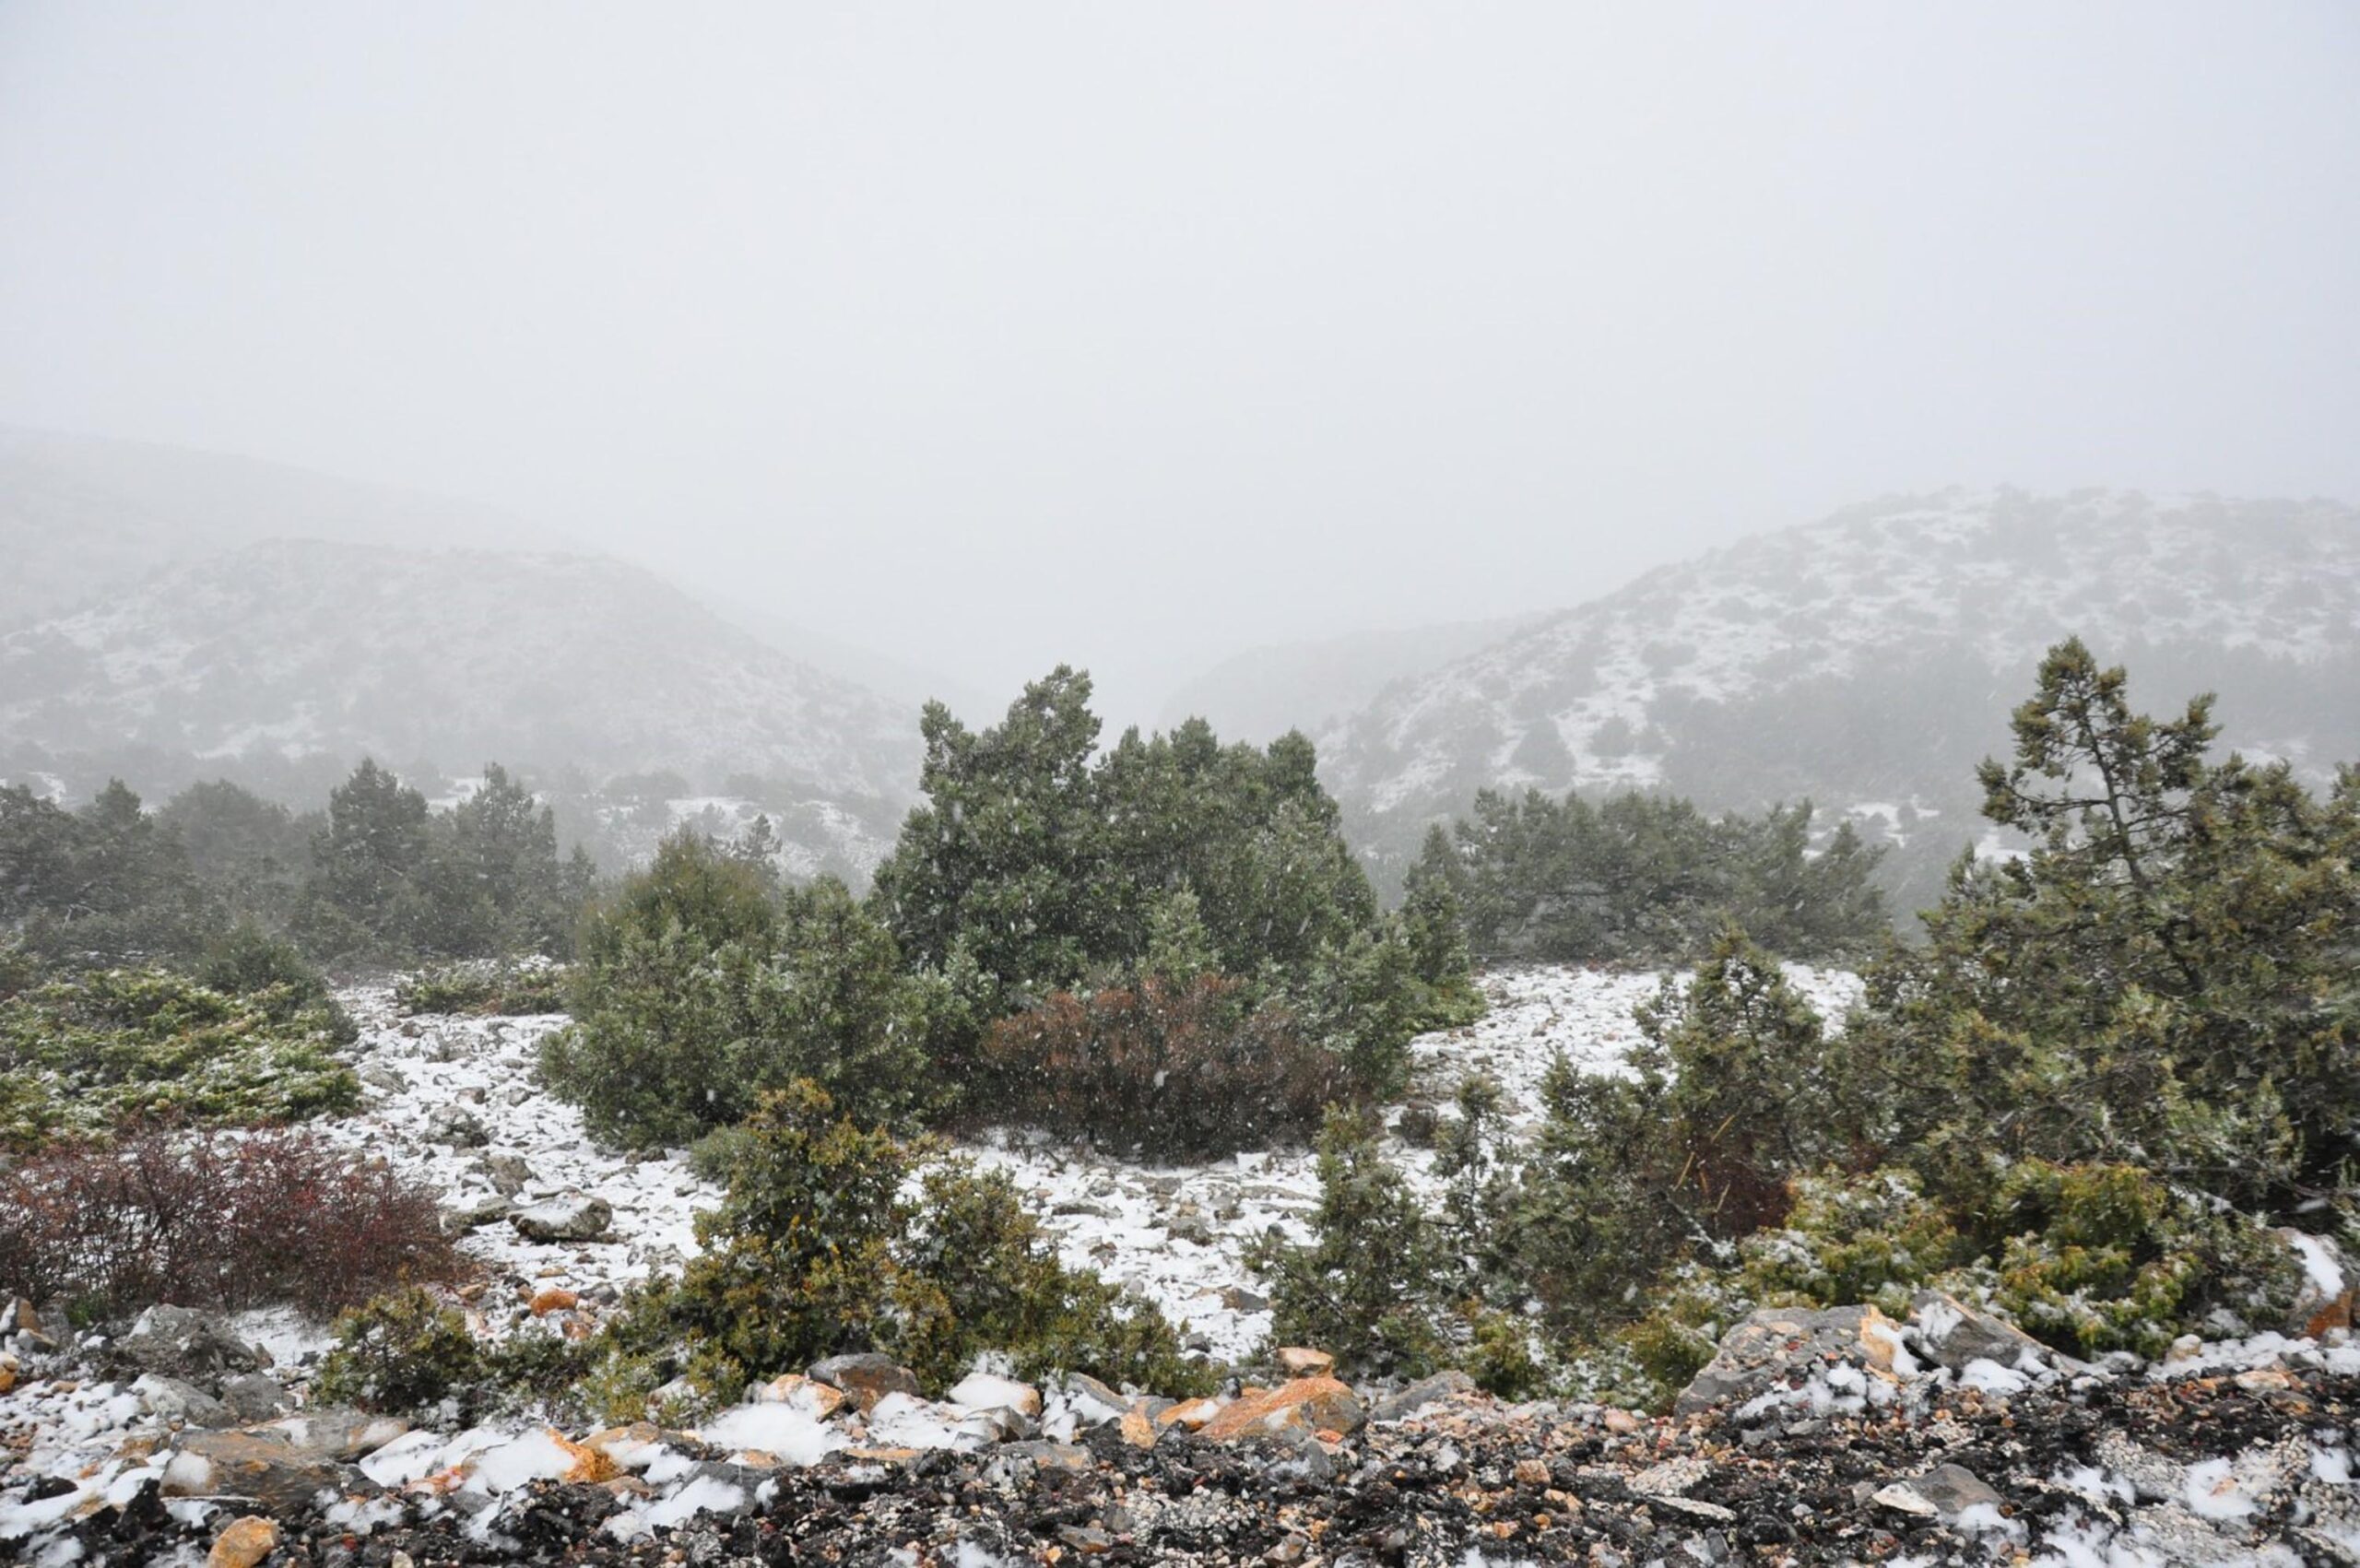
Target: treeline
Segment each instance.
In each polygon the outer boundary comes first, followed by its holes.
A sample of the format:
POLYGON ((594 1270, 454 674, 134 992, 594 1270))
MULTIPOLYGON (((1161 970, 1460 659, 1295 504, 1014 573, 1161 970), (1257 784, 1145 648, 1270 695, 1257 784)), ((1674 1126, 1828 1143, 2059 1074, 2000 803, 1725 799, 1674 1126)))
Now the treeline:
POLYGON ((466 800, 441 810, 374 761, 364 761, 330 796, 324 810, 298 814, 226 781, 190 786, 152 813, 118 780, 79 810, 66 809, 20 785, 0 787, 0 925, 25 951, 52 961, 192 961, 243 925, 288 941, 314 961, 405 963, 431 960, 563 954, 596 878, 586 855, 560 855, 552 811, 495 764, 466 800))
POLYGON ((1670 983, 1641 1018, 1647 1041, 1624 1076, 1552 1071, 1542 1127, 1522 1147, 1502 1136, 1496 1091, 1472 1081, 1439 1139, 1449 1199, 1438 1216, 1413 1199, 1363 1118, 1337 1117, 1324 1134, 1316 1245, 1265 1249, 1280 1336, 1339 1350, 1360 1370, 1410 1374, 1455 1362, 1504 1390, 1553 1386, 1625 1399, 1665 1400, 1710 1356, 1719 1329, 1753 1307, 1872 1302, 1897 1313, 1929 1286, 2001 1309, 2032 1335, 2080 1356, 2123 1350, 2156 1357, 2177 1334, 2300 1330, 2304 1263, 2272 1228, 2360 1241, 2360 772, 2347 767, 2324 796, 2308 792, 2285 765, 2215 755, 2209 698, 2160 720, 2131 710, 2125 678, 2074 641, 2051 651, 2014 722, 2015 757, 1980 769, 1985 816, 2032 846, 2015 858, 1961 857, 1918 946, 1887 945, 1865 969, 1866 996, 1836 1030, 1821 1020, 1758 945, 1725 933, 1687 988, 1670 983))
POLYGON ((1814 849, 1811 803, 1711 817, 1685 799, 1632 792, 1593 802, 1574 792, 1558 800, 1534 790, 1520 798, 1485 790, 1452 831, 1432 828, 1407 882, 1412 893, 1437 881, 1446 884, 1462 910, 1470 948, 1481 957, 1567 962, 1681 964, 1700 960, 1724 927, 1733 924, 1778 954, 1800 961, 1826 962, 1862 957, 1891 934, 1890 921, 1874 876, 1882 851, 1866 846, 1847 821, 1814 849))
POLYGON ((1397 914, 1383 911, 1339 831, 1336 806, 1317 783, 1310 743, 1292 735, 1265 749, 1222 745, 1201 720, 1148 739, 1132 731, 1101 754, 1087 676, 1062 667, 1025 690, 1000 725, 972 733, 938 703, 925 713, 924 795, 864 900, 832 878, 784 890, 756 860, 692 834, 677 835, 585 923, 574 989, 576 1026, 549 1046, 544 1073, 605 1135, 635 1144, 680 1142, 742 1119, 762 1093, 808 1079, 858 1120, 905 1126, 986 1114, 1163 1155, 1235 1147, 1310 1130, 1327 1103, 1385 1094, 1403 1082, 1410 1037, 1481 1008, 1447 888, 1397 914))

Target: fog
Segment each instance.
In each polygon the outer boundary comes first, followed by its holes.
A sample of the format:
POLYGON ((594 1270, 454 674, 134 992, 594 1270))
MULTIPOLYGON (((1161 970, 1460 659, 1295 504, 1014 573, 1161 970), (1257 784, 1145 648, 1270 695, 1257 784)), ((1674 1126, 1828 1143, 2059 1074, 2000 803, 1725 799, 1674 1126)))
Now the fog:
POLYGON ((1113 717, 1139 720, 1203 667, 1247 645, 1570 605, 1694 549, 1886 492, 1961 483, 2360 495, 2360 13, 2346 6, 136 6, 15 3, 0 8, 0 420, 234 452, 485 501, 813 628, 997 691, 1060 659, 1092 666, 1113 717))

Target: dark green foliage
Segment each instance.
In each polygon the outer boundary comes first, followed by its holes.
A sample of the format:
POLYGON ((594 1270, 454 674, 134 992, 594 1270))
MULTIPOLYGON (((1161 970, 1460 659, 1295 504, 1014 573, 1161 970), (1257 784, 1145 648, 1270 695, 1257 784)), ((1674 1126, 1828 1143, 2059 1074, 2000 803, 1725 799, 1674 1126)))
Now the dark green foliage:
POLYGON ((2079 643, 2065 643, 2042 665, 2038 695, 2017 712, 2015 764, 1984 767, 1988 816, 2035 839, 2031 853, 2012 862, 1960 864, 1920 951, 1897 953, 1871 972, 1870 1002, 1854 1026, 1861 1057, 1887 1065, 1887 1083, 1861 1098, 1888 1107, 1881 1137, 1893 1149, 1925 1148, 1948 1185, 1969 1185, 1977 1164, 1993 1157, 2129 1163, 2236 1203, 2294 1219, 2342 1187, 2360 1118, 2360 797, 2349 779, 2324 801, 2302 788, 2283 766, 2212 759, 2209 704, 2201 699, 2170 722, 2130 713, 2121 670, 2101 670, 2079 643))
POLYGON ((1757 818, 1733 812, 1715 819, 1681 799, 1626 792, 1596 804, 1574 793, 1557 801, 1536 791, 1517 799, 1485 790, 1449 842, 1430 834, 1410 888, 1447 886, 1463 907, 1470 942, 1480 954, 1582 962, 1671 963, 1693 961, 1705 954, 1720 926, 1733 920, 1769 949, 1800 961, 1829 962, 1873 949, 1890 930, 1872 877, 1879 856, 1845 823, 1813 854, 1811 804, 1772 808, 1757 818))
POLYGON ((230 915, 272 929, 285 927, 312 868, 312 837, 325 825, 318 811, 300 815, 227 780, 193 784, 171 797, 157 814, 159 825, 181 840, 195 877, 230 915))
POLYGON ((388 1414, 431 1414, 447 1400, 482 1383, 485 1375, 484 1354, 461 1312, 422 1289, 413 1287, 373 1300, 339 1316, 335 1325, 336 1344, 324 1359, 313 1384, 314 1400, 388 1414))
POLYGON ((242 993, 227 993, 162 971, 110 970, 49 981, 0 1000, 0 1145, 34 1149, 54 1138, 106 1137, 144 1121, 242 1125, 289 1121, 349 1111, 358 1100, 358 1081, 333 1052, 352 1028, 336 1004, 300 984, 277 983, 242 993))
POLYGON ((1375 1121, 1364 1113, 1339 1112, 1331 1116, 1319 1141, 1320 1204, 1312 1218, 1314 1241, 1305 1248, 1271 1238, 1257 1245, 1247 1260, 1271 1289, 1274 1342, 1318 1346, 1337 1356, 1339 1365, 1357 1375, 1414 1377, 1432 1372, 1449 1353, 1446 1319, 1461 1289, 1457 1271, 1433 1220, 1399 1174, 1379 1155, 1375 1121))
POLYGON ((144 811, 140 798, 116 780, 81 811, 68 812, 21 786, 0 787, 0 929, 13 930, 29 948, 61 960, 103 962, 186 955, 201 944, 207 925, 207 901, 177 837, 144 811))
POLYGON ((371 760, 330 795, 326 825, 313 839, 313 867, 298 917, 309 946, 324 956, 395 961, 415 957, 472 958, 563 953, 595 875, 583 852, 560 859, 552 811, 494 764, 466 799, 444 813, 431 812, 424 796, 371 760))
POLYGON ((1383 914, 1340 832, 1337 808, 1318 784, 1310 743, 1292 734, 1263 749, 1221 745, 1201 720, 1148 738, 1132 730, 1100 756, 1087 677, 1062 666, 1011 705, 1001 725, 972 733, 937 704, 925 716, 926 805, 911 814, 893 855, 878 869, 873 902, 911 961, 938 973, 973 1017, 972 1032, 939 1029, 936 1061, 972 1089, 990 1076, 974 1045, 991 1020, 1099 986, 1128 986, 1150 975, 1175 985, 1215 973, 1235 983, 1241 1020, 1264 1005, 1283 1005, 1292 1021, 1284 1031, 1336 1055, 1363 1089, 1384 1092, 1398 1084, 1408 1040, 1422 1029, 1470 1017, 1481 1006, 1449 932, 1436 924, 1448 907, 1430 899, 1410 925, 1383 914), (1174 910, 1186 904, 1186 960, 1173 942, 1174 910))
POLYGON ((1757 1302, 1877 1302, 1897 1310, 1927 1284, 1998 1306, 2035 1335, 2072 1352, 2158 1351, 2177 1333, 2230 1319, 2262 1326, 2284 1317, 2299 1269, 2270 1223, 2328 1227, 2349 1210, 2360 1104, 2360 797, 2350 772, 2321 800, 2283 768, 2213 757, 2208 703, 2157 722, 2130 709, 2124 678, 2068 642, 2043 661, 2036 695, 2016 713, 2014 762, 1981 769, 1988 818, 2033 842, 2021 858, 1959 864, 1920 949, 1890 948, 1868 971, 1866 1000, 1831 1038, 1759 951, 1729 934, 1689 989, 1642 1011, 1648 1040, 1627 1079, 1552 1074, 1542 1136, 1488 1207, 1503 1265, 1493 1289, 1541 1300, 1553 1324, 1621 1357, 1624 1389, 1666 1396, 1710 1348, 1710 1327, 1757 1302))
POLYGON ((897 1320, 889 1342, 893 1354, 931 1387, 949 1386, 987 1350, 1008 1353, 1019 1376, 1038 1380, 1067 1371, 1082 1371, 1116 1385, 1128 1384, 1175 1398, 1211 1393, 1217 1381, 1209 1363, 1183 1357, 1177 1332, 1152 1305, 1125 1303, 1119 1291, 1094 1274, 1066 1267, 1004 1173, 978 1174, 962 1162, 946 1162, 926 1170, 916 1210, 895 1249, 897 1320))
POLYGON ((648 870, 633 876, 584 922, 572 987, 575 1025, 544 1045, 542 1075, 555 1091, 582 1105, 594 1131, 630 1145, 683 1144, 747 1115, 761 1093, 808 1079, 841 1099, 848 1113, 880 1120, 903 1120, 928 1106, 926 1045, 939 999, 936 979, 905 972, 892 937, 832 878, 774 894, 761 871, 692 833, 667 838, 648 870))
POLYGON ((1125 1309, 1102 1280, 1064 1268, 1004 1180, 977 1177, 957 1165, 928 1169, 915 1202, 903 1196, 904 1184, 923 1153, 842 1117, 827 1095, 805 1080, 763 1097, 729 1157, 729 1191, 719 1208, 698 1217, 701 1254, 675 1285, 638 1298, 613 1337, 618 1349, 638 1359, 676 1357, 698 1385, 717 1397, 837 1352, 877 1349, 908 1362, 935 1389, 952 1382, 981 1350, 1006 1351, 1032 1376, 1060 1368, 1181 1390, 1202 1387, 1208 1373, 1180 1359, 1176 1333, 1150 1308, 1125 1309))

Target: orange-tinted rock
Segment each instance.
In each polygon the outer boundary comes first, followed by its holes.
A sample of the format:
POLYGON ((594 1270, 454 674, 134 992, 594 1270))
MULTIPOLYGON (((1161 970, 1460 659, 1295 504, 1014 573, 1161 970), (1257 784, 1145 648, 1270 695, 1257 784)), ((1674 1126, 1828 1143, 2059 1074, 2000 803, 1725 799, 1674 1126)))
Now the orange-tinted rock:
POLYGON ((216 1538, 206 1557, 206 1568, 254 1568, 271 1553, 278 1540, 278 1527, 269 1518, 248 1515, 235 1520, 216 1538))
POLYGON ((1359 1403, 1346 1385, 1331 1377, 1297 1378, 1279 1387, 1244 1397, 1227 1406, 1201 1430, 1206 1437, 1219 1442, 1245 1437, 1274 1435, 1292 1431, 1313 1432, 1324 1430, 1345 1433, 1358 1430, 1365 1419, 1359 1403))
POLYGON ((1285 1347, 1277 1350, 1276 1356, 1279 1366, 1292 1379, 1330 1375, 1334 1367, 1334 1358, 1328 1352, 1304 1347, 1285 1347))
POLYGON ((578 1305, 579 1299, 575 1292, 563 1289, 553 1288, 541 1291, 532 1296, 528 1307, 534 1317, 544 1317, 554 1312, 572 1309, 578 1305))

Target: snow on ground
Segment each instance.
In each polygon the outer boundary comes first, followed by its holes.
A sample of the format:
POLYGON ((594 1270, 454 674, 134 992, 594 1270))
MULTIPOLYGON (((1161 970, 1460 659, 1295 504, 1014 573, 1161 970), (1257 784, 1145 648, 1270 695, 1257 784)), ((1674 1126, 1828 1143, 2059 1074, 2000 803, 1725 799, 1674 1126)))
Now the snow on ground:
MULTIPOLYGON (((985 1168, 1002 1171, 1031 1198, 1067 1264, 1092 1268, 1156 1304, 1220 1357, 1235 1360, 1256 1350, 1270 1329, 1270 1315, 1244 1260, 1247 1248, 1272 1226, 1303 1242, 1319 1193, 1313 1154, 1304 1149, 1246 1153, 1206 1163, 1162 1166, 1122 1160, 1010 1131, 965 1149, 985 1168)), ((1424 1035, 1412 1044, 1413 1099, 1446 1105, 1464 1077, 1485 1073, 1504 1091, 1504 1119, 1519 1138, 1540 1120, 1540 1080, 1559 1053, 1586 1072, 1616 1072, 1641 1037, 1632 1008, 1657 995, 1660 975, 1529 965, 1495 971, 1483 977, 1491 1011, 1472 1027, 1424 1035)), ((1858 996, 1858 981, 1848 973, 1793 968, 1788 973, 1825 1016, 1837 1019, 1858 996)), ((1387 1150, 1416 1188, 1432 1196, 1440 1191, 1432 1152, 1394 1137, 1387 1150)))
MULTIPOLYGON (((607 1236, 587 1243, 528 1243, 503 1219, 476 1226, 462 1244, 498 1273, 587 1295, 678 1267, 695 1249, 691 1218, 721 1197, 678 1152, 638 1158, 598 1147, 575 1109, 543 1091, 533 1074, 538 1042, 567 1021, 560 1014, 514 1019, 403 1016, 387 984, 341 994, 361 1032, 349 1055, 367 1089, 363 1110, 319 1130, 432 1186, 454 1211, 580 1196, 604 1200, 613 1212, 607 1236)), ((1308 1150, 1259 1151, 1198 1164, 1159 1166, 1061 1147, 1027 1135, 1003 1131, 961 1149, 982 1167, 1006 1172, 1035 1208, 1062 1256, 1154 1302, 1215 1355, 1241 1359, 1262 1346, 1271 1317, 1243 1256, 1271 1225, 1304 1240, 1319 1189, 1308 1150)), ((1630 1009, 1656 993, 1658 976, 1536 965, 1493 972, 1483 980, 1492 1010, 1477 1024, 1414 1042, 1412 1100, 1446 1105, 1461 1079, 1481 1071, 1501 1083, 1508 1125, 1521 1131, 1538 1120, 1540 1077, 1560 1052, 1585 1070, 1616 1071, 1640 1037, 1630 1009)), ((30 1381, 0 1397, 0 1449, 33 1473, 77 1476, 82 1496, 134 1487, 157 1468, 141 1444, 165 1429, 129 1385, 30 1381)), ((419 1436, 386 1451, 387 1465, 468 1466, 471 1487, 496 1492, 558 1462, 535 1427, 419 1436)), ((708 1435, 800 1457, 819 1438, 801 1415, 781 1406, 724 1412, 708 1435)), ((281 1310, 237 1319, 242 1337, 265 1346, 283 1375, 314 1365, 328 1342, 323 1328, 281 1310)), ((883 1434, 915 1446, 971 1445, 962 1406, 911 1403, 906 1410, 880 1410, 883 1434)), ((1852 975, 1795 969, 1788 972, 1823 1012, 1836 1017, 1858 993, 1852 975)), ((1392 1138, 1390 1151, 1420 1189, 1435 1192, 1432 1152, 1392 1138)), ((22 1536, 42 1522, 16 1510, 0 1519, 0 1539, 22 1536)), ((502 1332, 505 1315, 490 1312, 484 1326, 502 1332)))
POLYGON ((387 1161, 440 1191, 445 1208, 466 1210, 511 1202, 522 1206, 578 1195, 606 1201, 614 1216, 606 1239, 558 1244, 526 1242, 504 1219, 479 1225, 466 1238, 466 1250, 500 1269, 576 1292, 633 1281, 676 1267, 693 1251, 692 1214, 717 1203, 720 1190, 695 1175, 679 1154, 639 1159, 597 1146, 576 1108, 547 1093, 534 1077, 538 1043, 567 1021, 562 1015, 499 1019, 401 1016, 387 985, 346 991, 340 997, 362 1032, 352 1054, 369 1097, 360 1114, 323 1126, 327 1135, 387 1161))

